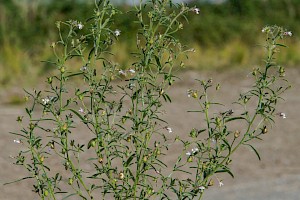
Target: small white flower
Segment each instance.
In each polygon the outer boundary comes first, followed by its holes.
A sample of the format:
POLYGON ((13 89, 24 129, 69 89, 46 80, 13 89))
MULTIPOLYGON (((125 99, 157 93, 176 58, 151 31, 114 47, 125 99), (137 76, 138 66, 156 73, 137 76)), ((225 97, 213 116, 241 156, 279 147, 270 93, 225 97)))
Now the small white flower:
POLYGON ((133 69, 129 69, 128 71, 132 74, 134 74, 136 71, 133 69))
POLYGON ((50 102, 50 99, 48 98, 43 98, 42 101, 43 104, 46 105, 50 102))
POLYGON ((262 30, 263 34, 264 33, 269 31, 269 27, 267 26, 265 26, 262 30))
POLYGON ((79 69, 82 71, 86 71, 87 70, 87 66, 84 66, 79 69))
POLYGON ((224 184, 221 179, 219 182, 219 187, 222 187, 224 184))
POLYGON ((197 13, 195 14, 200 14, 200 9, 196 7, 197 8, 193 8, 193 12, 197 13))
POLYGON ((84 113, 84 109, 80 107, 80 109, 78 111, 82 113, 84 113))
POLYGON ((79 30, 83 29, 84 26, 80 21, 77 25, 78 29, 81 29, 79 30))
POLYGON ((197 189, 201 190, 202 193, 206 188, 203 186, 199 186, 199 188, 197 189))
POLYGON ((173 132, 171 128, 169 127, 167 127, 166 130, 170 133, 172 133, 173 132))
POLYGON ((135 84, 133 83, 129 83, 129 89, 133 89, 135 86, 135 84))
POLYGON ((281 111, 278 115, 284 119, 286 119, 286 114, 282 112, 281 111))
POLYGON ((191 152, 187 151, 189 152, 186 152, 186 156, 191 156, 191 152))
POLYGON ((190 99, 191 95, 191 89, 187 90, 187 95, 190 99))
POLYGON ((17 144, 20 144, 22 142, 20 140, 14 139, 13 142, 17 144))
POLYGON ((117 28, 114 32, 115 36, 117 36, 117 37, 121 35, 121 31, 118 29, 117 28))
POLYGON ((121 75, 126 76, 126 72, 124 70, 120 70, 119 73, 121 75))
POLYGON ((284 35, 292 36, 292 32, 290 31, 286 31, 288 32, 284 32, 284 35))
POLYGON ((194 154, 200 150, 196 147, 197 148, 194 148, 191 150, 193 154, 194 154))

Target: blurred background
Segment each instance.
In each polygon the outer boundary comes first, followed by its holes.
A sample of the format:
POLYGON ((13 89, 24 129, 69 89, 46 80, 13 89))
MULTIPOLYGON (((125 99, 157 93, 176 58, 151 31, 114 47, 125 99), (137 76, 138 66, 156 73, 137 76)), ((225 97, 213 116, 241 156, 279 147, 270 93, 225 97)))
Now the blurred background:
MULTIPOLYGON (((190 55, 182 74, 182 78, 170 93, 173 98, 173 104, 166 108, 170 115, 169 121, 175 132, 184 133, 199 122, 191 120, 185 113, 192 108, 186 96, 186 90, 195 86, 193 80, 197 78, 206 79, 212 77, 223 84, 224 95, 222 99, 231 103, 241 90, 249 87, 252 83, 248 76, 252 68, 263 63, 264 53, 260 45, 264 42, 264 35, 260 32, 265 25, 275 25, 282 26, 293 33, 293 37, 285 39, 284 43, 289 47, 284 49, 276 60, 287 68, 287 77, 294 87, 285 94, 286 103, 281 101, 278 111, 287 113, 287 120, 276 119, 277 124, 273 132, 266 136, 265 141, 253 144, 261 153, 262 161, 258 161, 254 153, 247 149, 243 149, 235 155, 236 162, 232 164, 233 172, 237 174, 235 179, 226 176, 224 180, 225 186, 217 190, 209 190, 206 196, 207 200, 219 199, 228 200, 266 200, 279 200, 283 199, 298 200, 300 195, 300 154, 299 143, 300 139, 299 128, 300 96, 300 43, 299 39, 300 25, 300 0, 191 0, 185 2, 192 7, 197 6, 201 10, 199 16, 192 13, 188 14, 189 23, 184 25, 184 29, 177 33, 177 37, 189 48, 193 48, 197 51, 190 55)), ((93 12, 93 0, 0 0, 0 145, 1 149, 0 158, 0 200, 35 199, 31 183, 23 182, 3 187, 3 183, 11 181, 26 175, 23 169, 13 166, 9 156, 17 154, 18 149, 12 141, 16 138, 6 133, 19 130, 15 121, 18 115, 24 115, 23 94, 22 88, 42 87, 46 77, 55 71, 55 67, 48 65, 40 61, 53 59, 51 43, 57 40, 58 36, 55 22, 72 19, 84 22, 93 12)), ((117 48, 112 50, 115 55, 115 61, 122 66, 130 66, 132 61, 128 52, 132 52, 135 46, 137 25, 132 22, 132 15, 117 16, 111 28, 121 30, 117 48)), ((122 12, 130 11, 135 0, 112 0, 122 12)))
MULTIPOLYGON (((278 60, 285 63, 289 66, 298 66, 300 62, 300 44, 298 35, 300 28, 300 0, 195 0, 184 2, 192 6, 198 6, 201 11, 200 15, 188 14, 189 24, 185 24, 184 29, 179 31, 177 35, 185 45, 196 50, 195 54, 191 55, 185 67, 196 69, 222 69, 236 67, 252 67, 262 60, 262 48, 256 45, 263 43, 264 35, 260 32, 265 25, 278 25, 292 31, 294 35, 288 42, 293 44, 281 54, 278 60)), ((93 13, 93 0, 0 0, 0 85, 5 88, 12 85, 27 84, 33 85, 37 83, 37 79, 48 73, 53 67, 41 62, 43 60, 52 60, 52 50, 49 45, 58 38, 55 22, 72 19, 84 22, 93 13), (26 77, 31 76, 29 81, 26 77)), ((121 15, 115 19, 114 26, 122 31, 115 59, 121 65, 126 65, 131 63, 129 54, 135 46, 136 37, 135 32, 137 27, 132 21, 132 15, 121 15)), ((134 0, 112 0, 122 12, 129 11, 134 0)), ((116 52, 116 48, 111 50, 116 52)))

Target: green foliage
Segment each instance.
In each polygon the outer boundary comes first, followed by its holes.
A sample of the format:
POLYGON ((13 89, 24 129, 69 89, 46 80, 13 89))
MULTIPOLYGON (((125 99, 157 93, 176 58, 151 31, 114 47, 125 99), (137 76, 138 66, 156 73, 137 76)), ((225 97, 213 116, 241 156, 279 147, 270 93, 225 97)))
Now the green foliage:
MULTIPOLYGON (((189 22, 189 26, 184 27, 184 31, 180 31, 174 35, 196 49, 203 49, 187 67, 200 68, 219 68, 238 65, 252 66, 258 59, 253 61, 246 55, 253 54, 259 54, 259 50, 252 45, 258 42, 257 37, 259 31, 256 27, 261 27, 265 24, 276 24, 280 26, 284 26, 296 33, 300 31, 298 24, 300 9, 300 2, 296 0, 281 0, 283 1, 271 0, 264 1, 258 0, 230 0, 220 4, 212 4, 200 1, 197 5, 201 10, 200 17, 192 15, 188 16, 189 22), (240 58, 231 58, 224 56, 231 52, 235 51, 234 47, 230 47, 232 42, 247 48, 241 49, 240 58), (210 51, 219 58, 219 63, 215 61, 212 56, 201 56, 203 55, 211 55, 210 51), (202 59, 206 64, 198 65, 202 59)), ((39 68, 39 61, 51 59, 51 50, 48 45, 58 39, 53 23, 58 20, 64 21, 75 18, 76 20, 84 22, 88 14, 94 9, 92 2, 86 3, 86 1, 67 1, 53 0, 49 3, 38 1, 33 1, 29 4, 24 1, 16 1, 6 0, 0 2, 0 44, 3 48, 0 51, 0 66, 2 73, 0 80, 1 84, 8 84, 12 82, 17 78, 25 74, 31 74, 33 78, 45 73, 52 68, 47 65, 39 68), (16 59, 12 58, 14 55, 16 59)), ((139 26, 131 21, 135 14, 131 12, 127 13, 131 6, 120 6, 117 8, 128 15, 124 16, 117 16, 115 21, 113 27, 122 30, 123 44, 121 50, 116 48, 113 52, 119 55, 114 59, 121 64, 128 65, 131 61, 128 52, 133 52, 135 45, 135 35, 133 31, 139 26)), ((297 66, 300 62, 297 55, 299 51, 299 41, 295 38, 293 42, 298 44, 287 55, 283 54, 281 60, 288 61, 290 65, 297 66)), ((194 6, 194 2, 191 2, 191 6, 194 6)))
MULTIPOLYGON (((188 89, 188 96, 195 99, 200 107, 196 112, 203 115, 205 124, 191 129, 188 140, 172 134, 172 129, 162 117, 164 102, 173 103, 168 91, 176 78, 173 74, 174 69, 184 66, 183 59, 188 51, 178 40, 175 33, 182 30, 188 13, 198 14, 198 7, 190 8, 183 4, 177 5, 168 0, 152 1, 134 6, 132 10, 137 29, 131 31, 135 33, 135 48, 132 54, 133 62, 128 66, 121 66, 113 60, 112 47, 117 46, 122 37, 122 32, 115 25, 116 16, 122 13, 107 0, 95 0, 92 16, 85 21, 71 20, 57 22, 58 40, 50 44, 55 58, 47 63, 57 70, 55 74, 47 77, 47 88, 43 90, 25 91, 28 103, 25 108, 27 116, 18 116, 17 121, 21 126, 21 131, 12 133, 18 137, 14 142, 21 145, 22 149, 16 157, 14 164, 25 168, 29 175, 17 181, 34 179, 33 191, 42 199, 58 199, 62 193, 65 199, 74 196, 83 199, 107 198, 126 199, 201 199, 205 189, 211 186, 213 177, 217 179, 221 187, 224 183, 218 178, 218 174, 225 173, 234 177, 229 165, 233 154, 242 145, 251 148, 260 159, 259 153, 250 142, 267 133, 274 122, 276 106, 282 94, 289 87, 285 78, 285 68, 276 64, 275 56, 284 45, 279 41, 292 33, 278 26, 267 26, 262 29, 267 38, 264 47, 267 53, 264 67, 254 69, 252 73, 254 85, 246 92, 242 93, 235 103, 243 109, 243 113, 235 113, 232 109, 217 113, 211 109, 225 106, 220 102, 211 99, 211 91, 217 91, 221 88, 219 84, 214 85, 213 80, 198 80, 201 89, 188 89), (174 143, 179 144, 174 164, 167 163, 165 159, 174 143), (78 88, 72 86, 73 78, 79 79, 81 84, 78 88), (80 69, 73 66, 72 60, 82 63, 80 69), (235 123, 239 124, 238 130, 234 130, 230 124, 235 123), (83 131, 79 131, 79 125, 86 127, 83 131), (250 102, 257 106, 249 109, 250 102), (78 133, 84 138, 73 137, 78 133)), ((231 62, 245 59, 241 50, 236 53, 231 62)), ((285 113, 280 113, 280 117, 285 117, 285 113)))

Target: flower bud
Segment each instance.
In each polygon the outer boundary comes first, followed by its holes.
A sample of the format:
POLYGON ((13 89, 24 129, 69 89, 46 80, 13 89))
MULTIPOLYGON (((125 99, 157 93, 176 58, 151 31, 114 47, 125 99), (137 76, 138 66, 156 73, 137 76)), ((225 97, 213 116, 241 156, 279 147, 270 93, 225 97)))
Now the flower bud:
POLYGON ((70 185, 72 185, 74 180, 72 179, 74 178, 69 178, 68 183, 70 185))
POLYGON ((44 196, 47 197, 49 193, 48 190, 44 190, 44 196))
POLYGON ((61 67, 60 70, 61 73, 64 73, 65 71, 65 67, 61 67))
POLYGON ((53 78, 52 77, 48 77, 47 80, 48 83, 51 84, 53 80, 53 78))
POLYGON ((148 157, 146 156, 144 156, 143 161, 144 162, 146 163, 148 159, 148 157))
POLYGON ((40 156, 40 162, 43 162, 44 160, 44 156, 40 156))
POLYGON ((265 125, 262 130, 262 133, 265 134, 268 132, 267 127, 265 125))
POLYGON ((198 96, 198 92, 197 91, 193 91, 191 95, 193 98, 197 98, 198 96))

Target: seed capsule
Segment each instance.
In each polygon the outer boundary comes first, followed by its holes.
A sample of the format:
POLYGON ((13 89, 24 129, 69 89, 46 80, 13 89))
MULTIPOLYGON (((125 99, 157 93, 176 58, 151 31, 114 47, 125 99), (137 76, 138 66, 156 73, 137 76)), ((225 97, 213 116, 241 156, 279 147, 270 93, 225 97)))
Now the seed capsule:
POLYGON ((234 137, 237 138, 240 136, 240 131, 236 130, 234 133, 234 137))
POLYGON ((268 132, 267 127, 265 125, 262 130, 262 133, 265 134, 268 132))
POLYGON ((124 179, 125 175, 124 177, 124 173, 120 172, 122 173, 119 173, 119 177, 121 180, 124 179))
POLYGON ((208 186, 213 186, 214 185, 214 181, 211 179, 208 184, 208 186))

